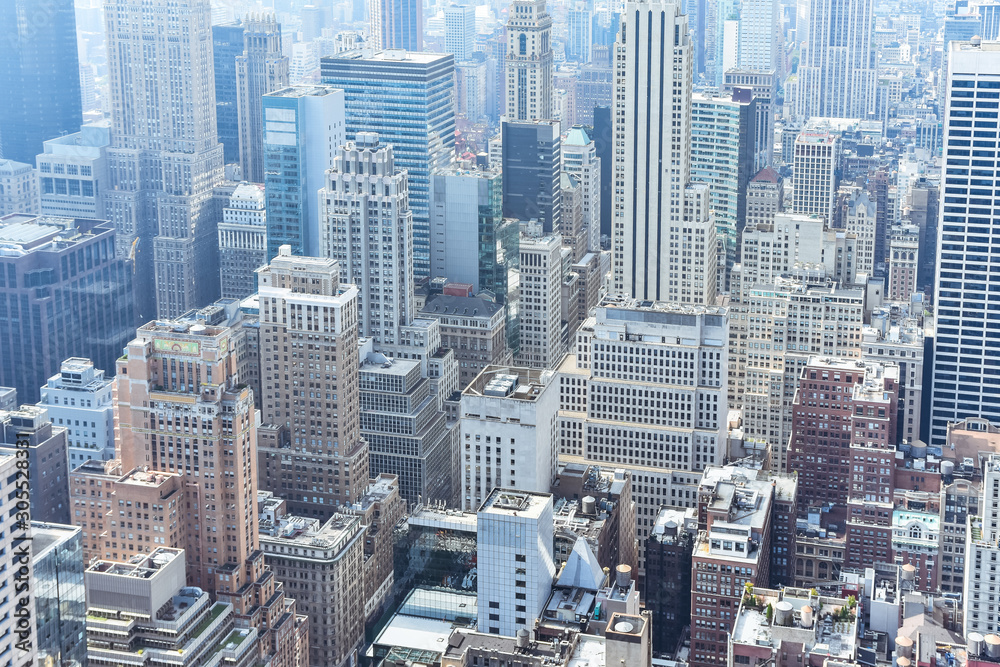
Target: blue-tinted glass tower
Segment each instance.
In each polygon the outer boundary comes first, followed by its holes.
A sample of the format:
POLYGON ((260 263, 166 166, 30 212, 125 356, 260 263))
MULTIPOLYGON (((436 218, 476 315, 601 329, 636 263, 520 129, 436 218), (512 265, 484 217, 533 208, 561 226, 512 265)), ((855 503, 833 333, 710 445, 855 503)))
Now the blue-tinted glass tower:
POLYGON ((357 132, 377 132, 381 140, 393 146, 396 166, 407 170, 414 231, 414 272, 417 277, 428 277, 430 272, 430 175, 433 170, 452 164, 455 144, 455 118, 452 98, 454 82, 454 57, 450 54, 399 52, 378 52, 368 57, 358 50, 322 58, 321 69, 323 83, 344 89, 348 141, 353 140, 357 132))
POLYGON ((82 109, 74 0, 53 0, 49 2, 35 2, 31 0, 4 0, 0 5, 0 22, 4 35, 3 45, 0 49, 0 89, 3 93, 3 102, 0 106, 0 157, 34 165, 36 155, 43 153, 43 141, 79 131, 82 121, 82 109))
POLYGON ((332 167, 333 157, 344 142, 344 97, 342 91, 330 86, 291 86, 263 96, 263 147, 267 226, 268 260, 276 256, 281 245, 289 244, 296 255, 319 256, 319 190, 325 186, 325 171, 332 167))
POLYGON ((212 26, 217 126, 218 138, 224 148, 224 159, 227 164, 239 162, 239 125, 236 67, 236 58, 242 55, 244 50, 244 26, 239 22, 231 24, 212 26))

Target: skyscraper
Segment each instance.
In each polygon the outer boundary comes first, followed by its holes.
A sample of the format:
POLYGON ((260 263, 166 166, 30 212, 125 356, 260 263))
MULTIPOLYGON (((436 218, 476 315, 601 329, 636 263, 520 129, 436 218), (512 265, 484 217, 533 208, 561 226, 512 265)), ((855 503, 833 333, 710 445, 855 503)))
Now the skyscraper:
POLYGON ((179 4, 164 0, 136 3, 129 0, 109 0, 104 4, 112 105, 112 145, 108 150, 111 186, 106 193, 106 213, 117 229, 118 255, 135 257, 137 308, 140 319, 175 316, 211 301, 218 290, 218 275, 215 269, 216 225, 212 203, 212 187, 222 179, 223 149, 217 138, 210 23, 211 9, 208 0, 179 4), (142 86, 134 80, 134 72, 145 72, 146 82, 142 86))
POLYGON ((798 214, 823 216, 829 226, 832 222, 836 197, 841 146, 839 137, 831 131, 824 129, 806 128, 796 138, 794 144, 793 163, 794 185, 792 193, 792 211, 798 214))
POLYGON ((25 0, 9 0, 0 5, 0 26, 4 26, 5 42, 0 52, 0 90, 4 91, 4 101, 0 108, 0 158, 33 164, 35 155, 41 152, 45 140, 78 131, 82 121, 81 89, 79 71, 75 12, 73 0, 58 0, 42 3, 25 0))
POLYGON ((779 50, 782 23, 780 19, 780 4, 778 0, 744 0, 740 8, 739 19, 739 31, 738 68, 742 70, 752 70, 760 72, 766 72, 780 68, 783 55, 779 50))
POLYGON ((584 64, 590 63, 594 44, 593 31, 594 13, 587 1, 579 0, 567 10, 567 28, 566 57, 568 61, 584 64))
POLYGON ((602 161, 598 156, 596 143, 591 137, 592 133, 582 126, 574 126, 567 133, 561 142, 562 158, 562 171, 578 180, 583 194, 582 205, 583 221, 586 238, 586 250, 600 252, 601 223, 600 218, 602 204, 601 179, 602 161))
POLYGON ((250 17, 244 25, 243 47, 235 62, 235 68, 238 126, 238 156, 242 172, 242 178, 253 183, 264 183, 264 165, 262 99, 264 95, 289 86, 289 58, 282 54, 281 29, 273 14, 260 17, 250 17))
POLYGON ((800 7, 805 14, 797 19, 797 32, 804 43, 801 50, 796 115, 806 119, 813 117, 857 118, 865 119, 874 102, 876 77, 875 50, 872 45, 872 34, 874 26, 872 0, 804 0, 800 7))
POLYGON ((245 27, 239 20, 231 23, 212 26, 216 113, 218 138, 224 149, 224 160, 227 165, 239 161, 239 146, 238 105, 236 71, 236 60, 243 52, 245 27))
POLYGON ((475 20, 476 16, 476 6, 469 4, 452 4, 444 8, 445 28, 445 53, 451 53, 455 58, 456 63, 464 62, 471 59, 475 44, 476 30, 475 20))
POLYGON ((275 258, 281 245, 290 245, 292 253, 298 255, 319 256, 320 232, 318 191, 325 183, 325 171, 331 167, 335 153, 345 140, 344 92, 330 86, 293 86, 266 94, 262 97, 264 132, 263 139, 267 226, 267 259, 275 258))
POLYGON ((450 54, 352 51, 322 58, 322 78, 324 83, 344 89, 347 127, 346 139, 353 140, 358 132, 377 132, 382 142, 392 145, 395 164, 407 172, 414 231, 414 272, 417 277, 430 276, 430 191, 432 170, 452 164, 455 144, 454 83, 454 57, 450 54))
POLYGON ((115 229, 106 221, 11 215, 0 219, 0 306, 7 314, 0 322, 0 385, 17 388, 18 399, 26 403, 38 400, 40 387, 59 370, 62 361, 70 357, 89 357, 98 368, 113 369, 124 345, 131 339, 135 324, 131 265, 115 256, 115 229), (41 276, 47 276, 45 286, 37 283, 41 276))
POLYGON ((223 220, 219 224, 219 264, 222 299, 242 299, 256 292, 257 283, 256 270, 267 263, 267 236, 264 186, 242 182, 234 191, 227 205, 223 210, 223 220))
POLYGON ((334 259, 292 256, 290 247, 282 245, 277 256, 258 272, 259 284, 263 404, 261 434, 258 452, 260 487, 287 499, 290 512, 305 516, 329 518, 340 505, 353 503, 364 494, 369 478, 368 445, 360 435, 358 321, 358 288, 340 283, 340 270, 334 259))
MULTIPOLYGON (((997 262, 988 252, 996 247, 988 239, 995 221, 985 201, 958 192, 949 195, 941 208, 935 285, 936 335, 931 404, 931 440, 937 442, 946 436, 947 423, 971 417, 982 417, 993 422, 1000 421, 1000 389, 996 380, 1000 374, 1000 341, 992 337, 990 321, 1000 307, 1000 277, 990 271, 997 262)), ((1000 163, 995 159, 975 158, 970 170, 969 154, 973 122, 977 123, 975 135, 980 143, 997 134, 995 128, 989 129, 985 105, 969 108, 971 99, 984 99, 1000 86, 1000 44, 993 42, 974 43, 952 42, 949 50, 942 180, 963 188, 970 177, 981 179, 1000 171, 1000 163)))
POLYGON ((546 233, 559 232, 562 212, 560 181, 561 147, 560 126, 558 121, 529 121, 513 122, 507 121, 502 124, 502 162, 503 216, 524 221, 538 219, 546 233))
POLYGON ((392 145, 381 144, 376 133, 358 132, 355 141, 350 141, 340 148, 326 177, 325 187, 320 191, 321 255, 335 260, 339 266, 341 283, 357 285, 359 336, 374 338, 375 348, 402 343, 399 328, 410 323, 414 316, 413 238, 406 172, 395 167, 392 145))
POLYGON ((423 50, 423 25, 421 0, 370 0, 369 8, 370 32, 373 48, 377 50, 400 50, 417 52, 423 50))
POLYGON ((507 103, 506 116, 509 121, 551 120, 554 116, 552 98, 553 56, 551 44, 552 20, 546 10, 545 0, 512 0, 507 23, 506 86, 507 103))
POLYGON ((615 194, 612 239, 613 290, 644 300, 671 300, 694 304, 714 304, 717 276, 716 232, 709 208, 707 186, 690 186, 692 49, 682 6, 673 0, 641 0, 628 3, 615 47, 616 86, 614 124, 615 145, 625 147, 615 151, 615 194))

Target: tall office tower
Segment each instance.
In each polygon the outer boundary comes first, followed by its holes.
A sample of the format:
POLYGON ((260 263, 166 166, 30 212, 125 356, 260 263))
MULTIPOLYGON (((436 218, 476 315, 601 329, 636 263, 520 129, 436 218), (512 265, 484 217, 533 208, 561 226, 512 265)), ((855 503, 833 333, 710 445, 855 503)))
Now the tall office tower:
POLYGON ((84 563, 81 546, 81 528, 66 525, 31 522, 31 534, 34 547, 32 555, 32 568, 38 660, 41 665, 87 665, 86 606, 84 579, 84 563))
MULTIPOLYGON (((18 617, 15 613, 20 609, 26 609, 29 615, 33 615, 34 595, 34 586, 27 590, 28 596, 6 595, 0 602, 0 649, 8 658, 12 667, 32 667, 36 664, 37 650, 35 623, 29 623, 27 642, 19 644, 21 638, 18 634, 18 617)), ((0 479, 4 479, 4 487, 11 486, 11 490, 0 495, 0 525, 3 529, 0 533, 0 567, 12 577, 22 564, 17 556, 17 549, 25 543, 21 538, 24 533, 23 529, 19 530, 16 518, 18 499, 17 494, 13 492, 14 482, 6 482, 16 478, 19 470, 17 463, 22 459, 12 454, 1 453, 0 458, 0 479)))
POLYGON ((862 359, 867 363, 897 364, 899 368, 897 436, 900 442, 912 443, 918 439, 926 441, 926 427, 923 410, 924 363, 925 357, 925 334, 921 310, 914 312, 916 308, 904 306, 898 302, 881 307, 872 313, 870 325, 863 328, 862 359))
POLYGON ((553 368, 566 351, 562 331, 562 294, 563 274, 562 243, 560 235, 533 236, 522 232, 519 241, 521 298, 519 306, 520 328, 520 347, 517 363, 540 369, 553 368))
POLYGON ((686 17, 680 4, 669 0, 629 2, 615 47, 616 85, 614 127, 615 144, 626 147, 615 154, 615 194, 612 240, 613 291, 645 300, 670 300, 693 304, 711 304, 715 301, 717 270, 715 225, 710 215, 707 186, 689 187, 690 176, 692 53, 686 17), (680 236, 691 247, 682 254, 672 236, 680 236))
POLYGON ((476 32, 476 6, 469 4, 452 4, 444 8, 445 30, 445 52, 453 55, 457 63, 471 60, 475 44, 476 32))
POLYGON ((340 505, 353 503, 363 494, 368 482, 368 446, 360 434, 358 380, 358 287, 340 284, 340 266, 331 259, 292 256, 290 247, 284 245, 268 266, 259 269, 259 286, 263 403, 259 463, 260 487, 286 498, 290 512, 328 519, 340 505), (323 356, 323 369, 310 368, 318 354, 323 356), (284 347, 290 347, 289 362, 284 362, 284 347))
POLYGON ((708 468, 698 489, 698 533, 693 547, 691 585, 692 628, 697 628, 692 636, 689 663, 693 667, 711 667, 725 664, 727 646, 736 615, 722 614, 719 610, 739 607, 747 589, 767 585, 769 578, 772 534, 776 529, 777 514, 774 510, 779 489, 790 485, 787 477, 769 475, 760 471, 733 466, 708 468))
POLYGON ((219 265, 222 299, 242 299, 256 292, 256 270, 267 263, 267 235, 265 193, 264 186, 244 182, 237 186, 224 209, 222 222, 218 226, 219 265))
POLYGON ((872 35, 874 28, 872 0, 804 0, 799 8, 800 14, 797 23, 797 35, 802 43, 796 110, 796 115, 804 119, 815 117, 866 118, 869 111, 873 108, 876 76, 875 53, 872 43, 872 35))
POLYGON ((519 630, 529 630, 534 619, 539 617, 549 597, 556 571, 553 555, 554 534, 553 525, 553 499, 550 493, 534 493, 497 486, 484 501, 477 511, 477 597, 483 603, 479 609, 478 626, 482 632, 513 637, 519 630))
POLYGON ((868 173, 867 184, 868 196, 875 205, 874 272, 876 276, 884 278, 886 274, 886 260, 888 232, 890 225, 895 223, 898 218, 897 198, 899 193, 897 183, 898 178, 897 169, 884 165, 868 173))
POLYGON ((267 259, 274 258, 282 245, 290 245, 294 255, 319 256, 321 241, 318 191, 324 186, 327 171, 332 165, 336 152, 345 140, 344 91, 330 86, 293 86, 262 95, 264 133, 263 142, 264 181, 266 196, 267 236, 267 259))
POLYGON ((369 0, 368 12, 370 24, 369 34, 372 48, 376 50, 397 50, 419 52, 423 50, 423 31, 422 2, 418 0, 369 0))
POLYGON ((725 71, 736 66, 737 62, 738 36, 738 5, 735 0, 719 0, 715 2, 706 2, 705 25, 705 83, 712 88, 719 88, 723 85, 725 71))
POLYGON ((551 40, 552 20, 546 9, 545 0, 512 0, 507 20, 506 81, 506 120, 511 121, 553 120, 553 56, 551 40))
POLYGON ((828 130, 807 128, 798 134, 794 142, 792 212, 804 215, 816 215, 824 217, 828 224, 832 224, 837 188, 841 146, 839 137, 828 130))
MULTIPOLYGON (((771 167, 765 167, 755 174, 747 185, 746 194, 746 220, 745 227, 755 227, 760 224, 773 223, 777 214, 783 212, 784 190, 782 177, 771 167)), ((742 242, 738 248, 738 259, 742 249, 742 242)))
POLYGON ((561 226, 560 170, 561 154, 560 126, 558 121, 514 122, 502 122, 503 217, 526 221, 535 219, 540 222, 545 233, 558 232, 561 226))
POLYGON ((137 309, 140 319, 175 316, 212 301, 218 290, 218 275, 215 269, 217 235, 211 200, 213 186, 223 179, 223 149, 217 138, 209 1, 199 0, 178 7, 168 0, 137 4, 126 0, 109 0, 104 4, 112 105, 112 146, 108 149, 109 167, 112 177, 105 204, 108 217, 116 225, 118 256, 135 256, 137 309), (147 85, 135 85, 133 71, 152 73, 147 85))
POLYGON ((401 342, 400 327, 411 323, 414 313, 413 242, 413 223, 409 203, 406 171, 396 168, 392 146, 382 144, 377 133, 357 132, 355 141, 349 141, 340 148, 326 177, 325 187, 319 191, 319 212, 321 223, 320 255, 335 260, 340 270, 340 283, 356 285, 358 292, 358 336, 373 338, 376 348, 401 342))
POLYGON ((694 93, 691 98, 691 180, 708 184, 711 204, 715 217, 717 236, 722 247, 719 260, 719 292, 728 291, 728 275, 736 261, 738 253, 737 248, 746 218, 746 198, 747 186, 754 173, 755 157, 753 153, 757 102, 749 89, 738 88, 728 97, 713 97, 694 93))
POLYGON ((590 137, 590 133, 582 126, 578 125, 571 128, 561 142, 562 159, 561 163, 562 171, 576 179, 580 184, 582 192, 582 206, 583 222, 587 251, 599 252, 601 231, 600 216, 602 202, 601 195, 601 174, 602 162, 597 153, 596 142, 590 137))
POLYGON ((28 468, 31 472, 32 488, 40 491, 29 494, 31 520, 51 523, 69 524, 70 519, 69 478, 67 448, 67 427, 52 424, 47 409, 41 406, 23 405, 19 409, 0 413, 0 454, 14 454, 24 461, 22 450, 27 449, 28 468))
POLYGON ((43 215, 67 217, 105 219, 104 202, 104 188, 108 187, 110 178, 107 161, 106 150, 110 143, 110 122, 104 120, 82 126, 78 132, 44 142, 44 152, 36 156, 41 205, 40 210, 43 215))
POLYGON ((887 298, 891 301, 909 302, 911 295, 918 293, 917 281, 919 266, 919 229, 916 225, 902 224, 891 227, 889 231, 888 276, 888 285, 887 298))
MULTIPOLYGON (((995 389, 995 377, 1000 371, 1000 344, 987 335, 987 321, 998 308, 1000 280, 985 270, 993 264, 987 253, 991 247, 984 243, 991 228, 989 209, 983 209, 983 200, 957 195, 942 209, 935 282, 936 334, 931 403, 931 441, 938 441, 945 436, 947 423, 975 416, 1000 422, 1000 396, 995 389)), ((973 94, 984 99, 987 91, 973 92, 996 84, 1000 77, 1000 44, 987 42, 979 44, 952 42, 948 56, 947 103, 942 181, 965 183, 968 177, 982 178, 1000 168, 995 161, 977 159, 970 169, 967 153, 972 119, 986 118, 988 111, 966 109, 973 94)), ((977 129, 977 137, 991 136, 992 130, 977 129)))
MULTIPOLYGON (((561 237, 564 250, 570 263, 575 263, 581 260, 586 253, 586 238, 583 215, 583 192, 580 182, 573 176, 563 173, 560 178, 562 210, 561 215, 561 225, 558 232, 561 237)), ((570 287, 571 283, 565 283, 564 288, 570 287)), ((563 306, 567 306, 567 300, 563 299, 563 306)), ((563 319, 567 319, 565 312, 563 319)))
POLYGON ((877 262, 881 262, 885 259, 876 256, 876 205, 864 191, 856 191, 849 196, 844 213, 844 227, 846 232, 855 234, 857 241, 855 264, 856 273, 864 273, 871 278, 877 262))
POLYGON ((237 88, 237 72, 236 59, 243 54, 245 26, 239 19, 231 23, 212 25, 212 31, 217 129, 219 141, 223 145, 225 164, 239 163, 239 112, 237 88))
POLYGON ((725 454, 727 405, 725 371, 728 365, 729 318, 727 309, 662 302, 651 304, 610 296, 597 308, 593 325, 577 332, 575 352, 567 356, 559 368, 560 408, 558 423, 561 460, 624 468, 631 475, 640 547, 653 530, 653 522, 661 505, 695 507, 697 502, 697 488, 704 468, 721 463, 725 454), (623 367, 618 357, 637 360, 623 367))
POLYGON ((488 290, 507 311, 515 327, 518 308, 519 226, 517 219, 504 218, 502 211, 502 178, 500 169, 465 170, 457 166, 435 171, 432 177, 431 246, 431 275, 470 285, 474 294, 488 290))
POLYGON ((0 25, 6 26, 5 45, 0 54, 0 89, 5 91, 4 103, 0 109, 0 158, 30 163, 41 150, 45 140, 78 131, 82 121, 82 113, 75 11, 73 2, 65 0, 49 3, 36 3, 29 0, 13 0, 0 7, 0 25))
MULTIPOLYGON (((896 515, 899 510, 893 499, 897 483, 894 477, 894 466, 900 466, 896 459, 898 439, 896 428, 900 369, 894 364, 872 364, 866 366, 864 382, 854 386, 851 398, 854 419, 846 417, 851 423, 850 457, 835 482, 840 485, 854 473, 847 500, 846 543, 844 566, 853 569, 869 567, 871 563, 889 563, 897 557, 910 561, 916 555, 921 570, 925 570, 926 558, 917 555, 931 546, 925 542, 907 546, 905 537, 898 534, 901 529, 909 531, 913 518, 896 515), (862 476, 855 474, 862 470, 866 473, 862 476), (910 552, 902 557, 899 551, 910 552)), ((824 471, 831 470, 838 460, 832 455, 823 466, 824 471)), ((807 463, 820 457, 813 451, 807 451, 805 458, 807 463)), ((811 383, 811 389, 818 389, 811 375, 803 383, 811 383)), ((929 584, 929 578, 921 571, 923 586, 929 584)), ((932 522, 941 517, 934 511, 932 522)), ((858 368, 854 362, 848 362, 848 367, 858 368)), ((807 482, 805 488, 816 488, 807 482)))
POLYGON ((486 62, 468 61, 456 64, 455 72, 456 76, 456 86, 455 111, 458 116, 463 116, 471 123, 480 123, 487 115, 487 102, 490 73, 486 62))
MULTIPOLYGON (((792 433, 788 448, 787 470, 797 475, 809 492, 809 502, 818 505, 846 505, 849 498, 857 500, 862 488, 873 481, 882 485, 869 498, 860 493, 860 501, 887 502, 891 500, 893 463, 896 441, 896 395, 899 379, 899 366, 868 365, 853 359, 811 356, 803 369, 793 404, 792 433), (890 452, 888 461, 879 461, 884 467, 879 474, 854 477, 858 455, 856 448, 884 450, 890 452), (868 413, 868 403, 875 394, 884 401, 877 413, 875 407, 868 413), (821 424, 847 424, 847 428, 825 428, 821 424), (864 422, 854 419, 855 415, 864 417, 864 422)), ((876 472, 861 466, 868 473, 876 472)))
POLYGON ((363 345, 360 373, 361 434, 369 445, 369 466, 374 474, 398 477, 399 493, 408 505, 441 501, 450 505, 455 497, 453 461, 455 431, 446 426, 446 416, 432 392, 431 381, 421 373, 421 364, 418 360, 393 358, 372 350, 372 345, 363 345))
POLYGON ((1000 598, 992 591, 988 592, 987 586, 995 584, 990 578, 995 578, 994 565, 1000 553, 1000 524, 997 517, 1000 512, 1000 500, 997 493, 1000 488, 1000 455, 994 453, 989 455, 983 463, 982 491, 978 501, 979 512, 969 512, 965 548, 964 588, 965 592, 963 606, 966 634, 975 632, 980 634, 993 633, 997 630, 996 619, 1000 613, 1000 598))
POLYGON ((594 139, 601 164, 600 192, 601 196, 600 219, 601 236, 612 237, 612 223, 614 215, 614 203, 613 190, 615 181, 616 165, 613 148, 614 124, 612 118, 612 110, 610 105, 594 107, 594 139))
POLYGON ((345 91, 347 139, 354 140, 358 132, 376 132, 384 143, 392 145, 396 164, 407 173, 414 232, 414 272, 416 277, 430 277, 430 199, 431 173, 452 163, 455 144, 454 79, 454 57, 449 54, 352 51, 322 58, 322 80, 345 91))
POLYGON ((514 488, 538 494, 549 488, 556 474, 557 459, 559 391, 552 372, 505 366, 488 366, 462 392, 460 408, 460 449, 461 507, 467 511, 473 511, 487 501, 492 491, 498 488, 514 488))
POLYGON ((114 458, 114 408, 112 399, 113 381, 104 377, 104 371, 96 368, 91 360, 83 358, 71 358, 63 361, 59 373, 49 378, 45 386, 41 387, 41 397, 38 405, 46 409, 53 424, 67 429, 67 443, 69 471, 91 459, 102 462, 114 458))
POLYGON ((921 177, 909 189, 906 198, 910 223, 918 226, 920 230, 919 255, 921 260, 918 270, 917 284, 920 289, 930 294, 934 290, 938 252, 937 246, 939 185, 921 177))
POLYGON ((565 52, 567 61, 583 64, 587 64, 591 62, 594 43, 593 34, 594 13, 585 0, 577 0, 567 11, 567 36, 565 52))
POLYGON ((365 613, 364 577, 365 557, 365 526, 358 516, 336 514, 324 523, 317 519, 285 514, 285 502, 262 491, 259 497, 262 501, 260 542, 267 564, 274 570, 276 579, 291 588, 296 588, 296 603, 299 610, 309 616, 309 652, 298 665, 351 665, 357 658, 357 653, 364 643, 365 613), (314 588, 301 586, 302 581, 315 577, 328 585, 314 588))
POLYGON ((10 160, 0 160, 0 216, 16 214, 38 215, 40 211, 39 192, 39 179, 31 164, 17 162, 10 160))
POLYGON ((755 171, 773 164, 775 100, 777 96, 777 87, 779 79, 774 69, 763 71, 735 69, 725 72, 723 85, 721 91, 723 95, 730 95, 738 88, 750 89, 752 97, 756 100, 755 143, 754 150, 755 156, 755 171))
POLYGON ((740 5, 739 18, 739 44, 738 69, 765 72, 782 68, 784 55, 781 51, 782 25, 780 3, 776 0, 746 0, 740 5))
POLYGON ((238 158, 241 168, 243 180, 258 183, 265 183, 264 123, 262 112, 262 100, 264 95, 286 88, 290 82, 289 58, 282 53, 281 27, 272 14, 258 17, 252 16, 246 21, 242 48, 235 61, 235 77, 238 129, 238 158))
POLYGON ((133 335, 135 323, 131 267, 115 255, 115 228, 106 221, 12 215, 0 219, 0 304, 7 309, 8 317, 0 320, 0 386, 14 387, 22 402, 38 401, 39 387, 58 371, 63 360, 72 357, 89 357, 98 368, 113 369, 123 347, 133 335), (44 287, 34 281, 41 275, 49 276, 44 287), (31 335, 26 335, 25 322, 32 322, 31 335))
MULTIPOLYGON (((172 519, 181 523, 191 561, 190 582, 207 590, 221 591, 223 571, 235 569, 234 590, 245 582, 244 562, 257 547, 256 482, 251 469, 256 437, 256 422, 251 391, 238 383, 236 351, 228 346, 234 331, 229 326, 207 326, 191 316, 171 321, 156 321, 142 326, 118 363, 116 402, 118 437, 116 452, 121 474, 148 471, 151 477, 161 473, 179 476, 185 502, 172 519), (217 487, 212 469, 225 470, 227 492, 221 499, 217 487), (223 501, 220 511, 211 511, 212 503, 223 501)), ((121 533, 121 558, 148 551, 152 537, 140 529, 132 542, 121 533)), ((153 544, 164 544, 162 536, 153 544)))

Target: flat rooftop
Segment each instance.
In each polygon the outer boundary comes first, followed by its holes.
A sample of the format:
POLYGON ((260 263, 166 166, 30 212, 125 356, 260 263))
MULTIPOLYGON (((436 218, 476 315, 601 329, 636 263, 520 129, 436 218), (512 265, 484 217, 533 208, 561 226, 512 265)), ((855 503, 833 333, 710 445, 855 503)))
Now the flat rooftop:
POLYGON ((541 517, 544 509, 552 500, 551 494, 545 493, 536 493, 507 489, 494 489, 478 509, 479 513, 497 514, 537 519, 541 517))

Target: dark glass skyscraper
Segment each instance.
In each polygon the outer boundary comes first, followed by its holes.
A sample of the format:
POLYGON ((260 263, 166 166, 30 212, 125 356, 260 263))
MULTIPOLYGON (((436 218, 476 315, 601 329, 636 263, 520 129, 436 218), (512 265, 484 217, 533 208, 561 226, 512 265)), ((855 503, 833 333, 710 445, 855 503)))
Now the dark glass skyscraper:
POLYGON ((244 26, 238 22, 230 24, 212 26, 217 125, 218 137, 224 148, 224 159, 227 164, 239 162, 239 119, 237 89, 236 59, 244 53, 244 26))
POLYGON ((540 220, 546 233, 559 230, 561 219, 561 197, 560 180, 561 148, 559 123, 555 121, 538 121, 534 122, 503 122, 502 130, 503 216, 507 218, 514 218, 524 221, 534 219, 540 220))
POLYGON ((34 165, 36 155, 43 152, 43 141, 79 131, 82 120, 82 111, 74 0, 54 0, 40 3, 29 0, 4 0, 0 5, 0 24, 3 28, 5 38, 0 53, 0 89, 3 93, 3 102, 0 106, 0 157, 34 165))

